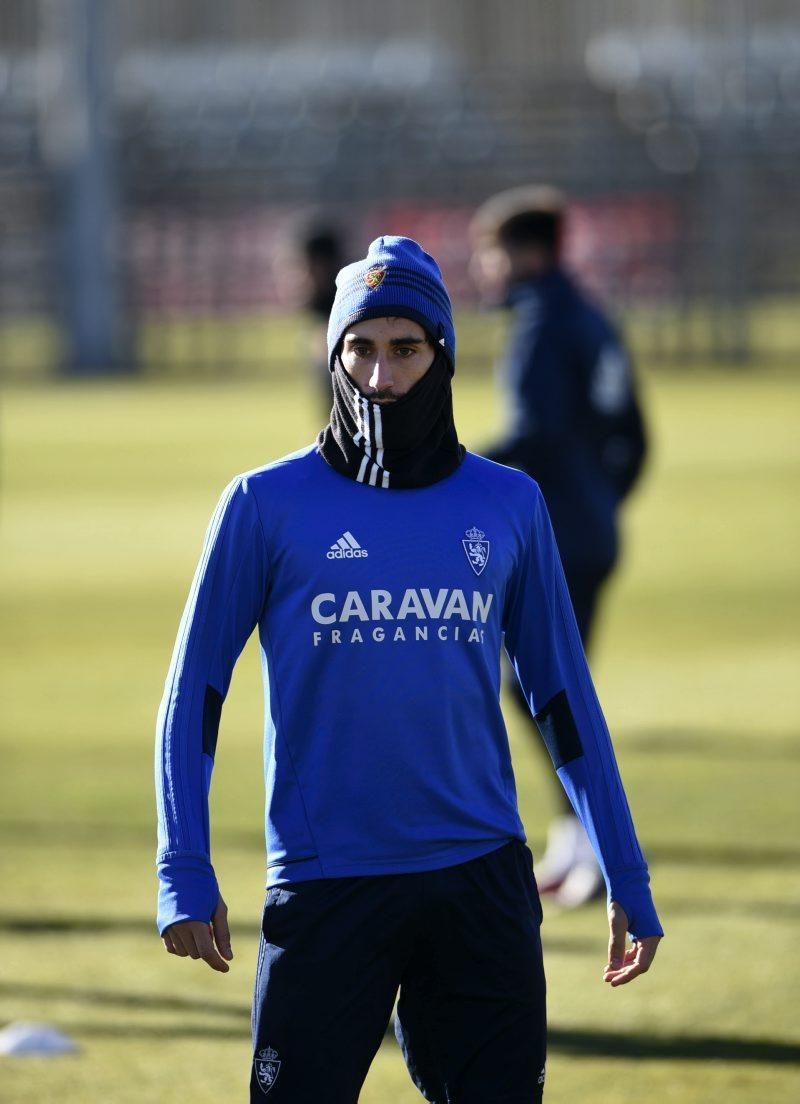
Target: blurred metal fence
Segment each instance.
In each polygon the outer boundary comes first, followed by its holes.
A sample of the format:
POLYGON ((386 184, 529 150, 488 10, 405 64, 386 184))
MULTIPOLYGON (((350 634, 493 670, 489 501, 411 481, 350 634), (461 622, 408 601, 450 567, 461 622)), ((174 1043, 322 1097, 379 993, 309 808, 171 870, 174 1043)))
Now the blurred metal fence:
POLYGON ((281 277, 297 219, 321 209, 341 226, 354 255, 379 231, 416 235, 441 261, 458 305, 476 302, 467 272, 466 226, 474 206, 495 190, 534 180, 557 183, 574 199, 568 247, 575 267, 629 322, 640 355, 678 360, 794 358, 800 351, 800 203, 796 181, 800 153, 800 15, 792 3, 671 4, 672 25, 642 19, 642 3, 530 5, 521 0, 408 7, 405 20, 353 1, 258 4, 229 0, 224 19, 217 4, 128 5, 100 0, 6 0, 0 30, 0 356, 7 374, 69 360, 82 286, 91 309, 102 299, 117 357, 152 370, 253 368, 299 355, 291 342, 265 341, 265 321, 292 307, 281 277), (103 263, 87 265, 93 250, 103 263))

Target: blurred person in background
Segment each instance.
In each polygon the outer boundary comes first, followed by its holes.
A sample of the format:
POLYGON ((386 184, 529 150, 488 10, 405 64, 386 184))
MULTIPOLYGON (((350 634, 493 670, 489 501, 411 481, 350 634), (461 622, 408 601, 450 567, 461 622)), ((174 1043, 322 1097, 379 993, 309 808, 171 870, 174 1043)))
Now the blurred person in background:
MULTIPOLYGON (((482 452, 490 459, 525 471, 538 482, 548 506, 584 649, 588 652, 599 596, 619 557, 618 510, 640 476, 646 452, 645 429, 629 358, 619 333, 600 306, 588 297, 562 262, 566 201, 554 187, 534 186, 513 189, 490 198, 476 213, 470 230, 473 245, 472 272, 486 301, 511 309, 510 333, 500 369, 506 396, 506 428, 502 439, 482 452)), ((556 787, 560 811, 550 824, 545 854, 536 867, 540 892, 550 894, 563 907, 577 907, 603 892, 603 878, 588 838, 563 789, 556 787)), ((510 679, 513 695, 532 730, 537 729, 517 679, 510 679)))
POLYGON ((328 319, 336 293, 336 275, 345 263, 344 235, 338 225, 322 214, 305 219, 295 227, 291 236, 276 252, 275 273, 281 297, 287 304, 304 312, 308 363, 320 412, 327 420, 332 400, 330 376, 327 363, 326 331, 328 319))
POLYGON ((499 703, 501 645, 514 664, 561 778, 596 845, 608 884, 609 946, 603 980, 616 989, 648 970, 662 933, 606 725, 591 683, 541 492, 527 476, 465 451, 454 424, 452 390, 457 351, 451 304, 437 262, 410 238, 382 237, 372 242, 366 257, 340 271, 326 335, 334 398, 330 418, 315 444, 231 481, 213 517, 178 636, 158 720, 159 928, 167 951, 227 973, 232 956, 227 911, 210 857, 209 793, 221 712, 238 655, 257 625, 262 650, 266 708, 264 745, 268 867, 253 1012, 252 1102, 355 1104, 398 997, 396 1033, 413 1080, 429 1102, 531 1104, 542 1099, 545 1076, 546 1016, 538 892, 518 810, 508 739, 499 703))

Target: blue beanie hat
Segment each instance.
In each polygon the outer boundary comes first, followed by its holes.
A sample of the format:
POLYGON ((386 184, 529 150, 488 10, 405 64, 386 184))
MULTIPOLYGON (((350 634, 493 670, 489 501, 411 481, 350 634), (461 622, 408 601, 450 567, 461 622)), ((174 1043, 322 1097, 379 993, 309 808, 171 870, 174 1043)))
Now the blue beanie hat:
POLYGON ((333 368, 334 354, 347 328, 358 321, 380 317, 404 317, 419 323, 448 357, 452 371, 455 365, 455 336, 450 299, 437 263, 416 241, 405 237, 385 236, 374 240, 369 247, 366 258, 346 266, 338 274, 336 281, 337 290, 329 321, 327 336, 329 367, 333 368))

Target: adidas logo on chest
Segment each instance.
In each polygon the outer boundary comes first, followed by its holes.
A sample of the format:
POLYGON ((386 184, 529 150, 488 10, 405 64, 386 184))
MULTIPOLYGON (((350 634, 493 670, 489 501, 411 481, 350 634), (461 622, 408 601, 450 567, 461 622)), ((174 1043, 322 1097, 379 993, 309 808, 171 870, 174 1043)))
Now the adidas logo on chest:
POLYGON ((368 551, 360 546, 358 542, 354 537, 351 532, 347 531, 330 547, 325 556, 330 560, 361 558, 366 558, 368 555, 368 551))

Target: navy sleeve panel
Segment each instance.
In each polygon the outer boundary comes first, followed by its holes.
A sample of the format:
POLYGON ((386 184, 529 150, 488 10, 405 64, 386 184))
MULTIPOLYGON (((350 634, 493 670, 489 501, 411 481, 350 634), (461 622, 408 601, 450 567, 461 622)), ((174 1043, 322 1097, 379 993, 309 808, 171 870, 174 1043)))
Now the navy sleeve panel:
POLYGON ((545 733, 558 775, 591 840, 606 881, 609 897, 621 905, 628 916, 630 933, 638 938, 663 933, 651 897, 647 865, 638 842, 607 729, 586 662, 546 508, 538 489, 530 535, 507 603, 504 623, 506 648, 534 717, 543 717, 545 733))
POLYGON ((206 689, 203 716, 202 743, 203 753, 213 761, 215 755, 222 709, 224 698, 213 686, 209 685, 206 689))
POLYGON ((220 894, 210 859, 208 797, 220 714, 237 658, 257 623, 264 601, 268 567, 262 528, 252 489, 244 477, 239 477, 226 488, 212 518, 179 629, 157 722, 156 775, 158 822, 159 930, 186 919, 209 921, 220 894))
POLYGON ((534 719, 556 770, 578 758, 584 753, 579 735, 566 693, 562 689, 537 712, 534 719))

